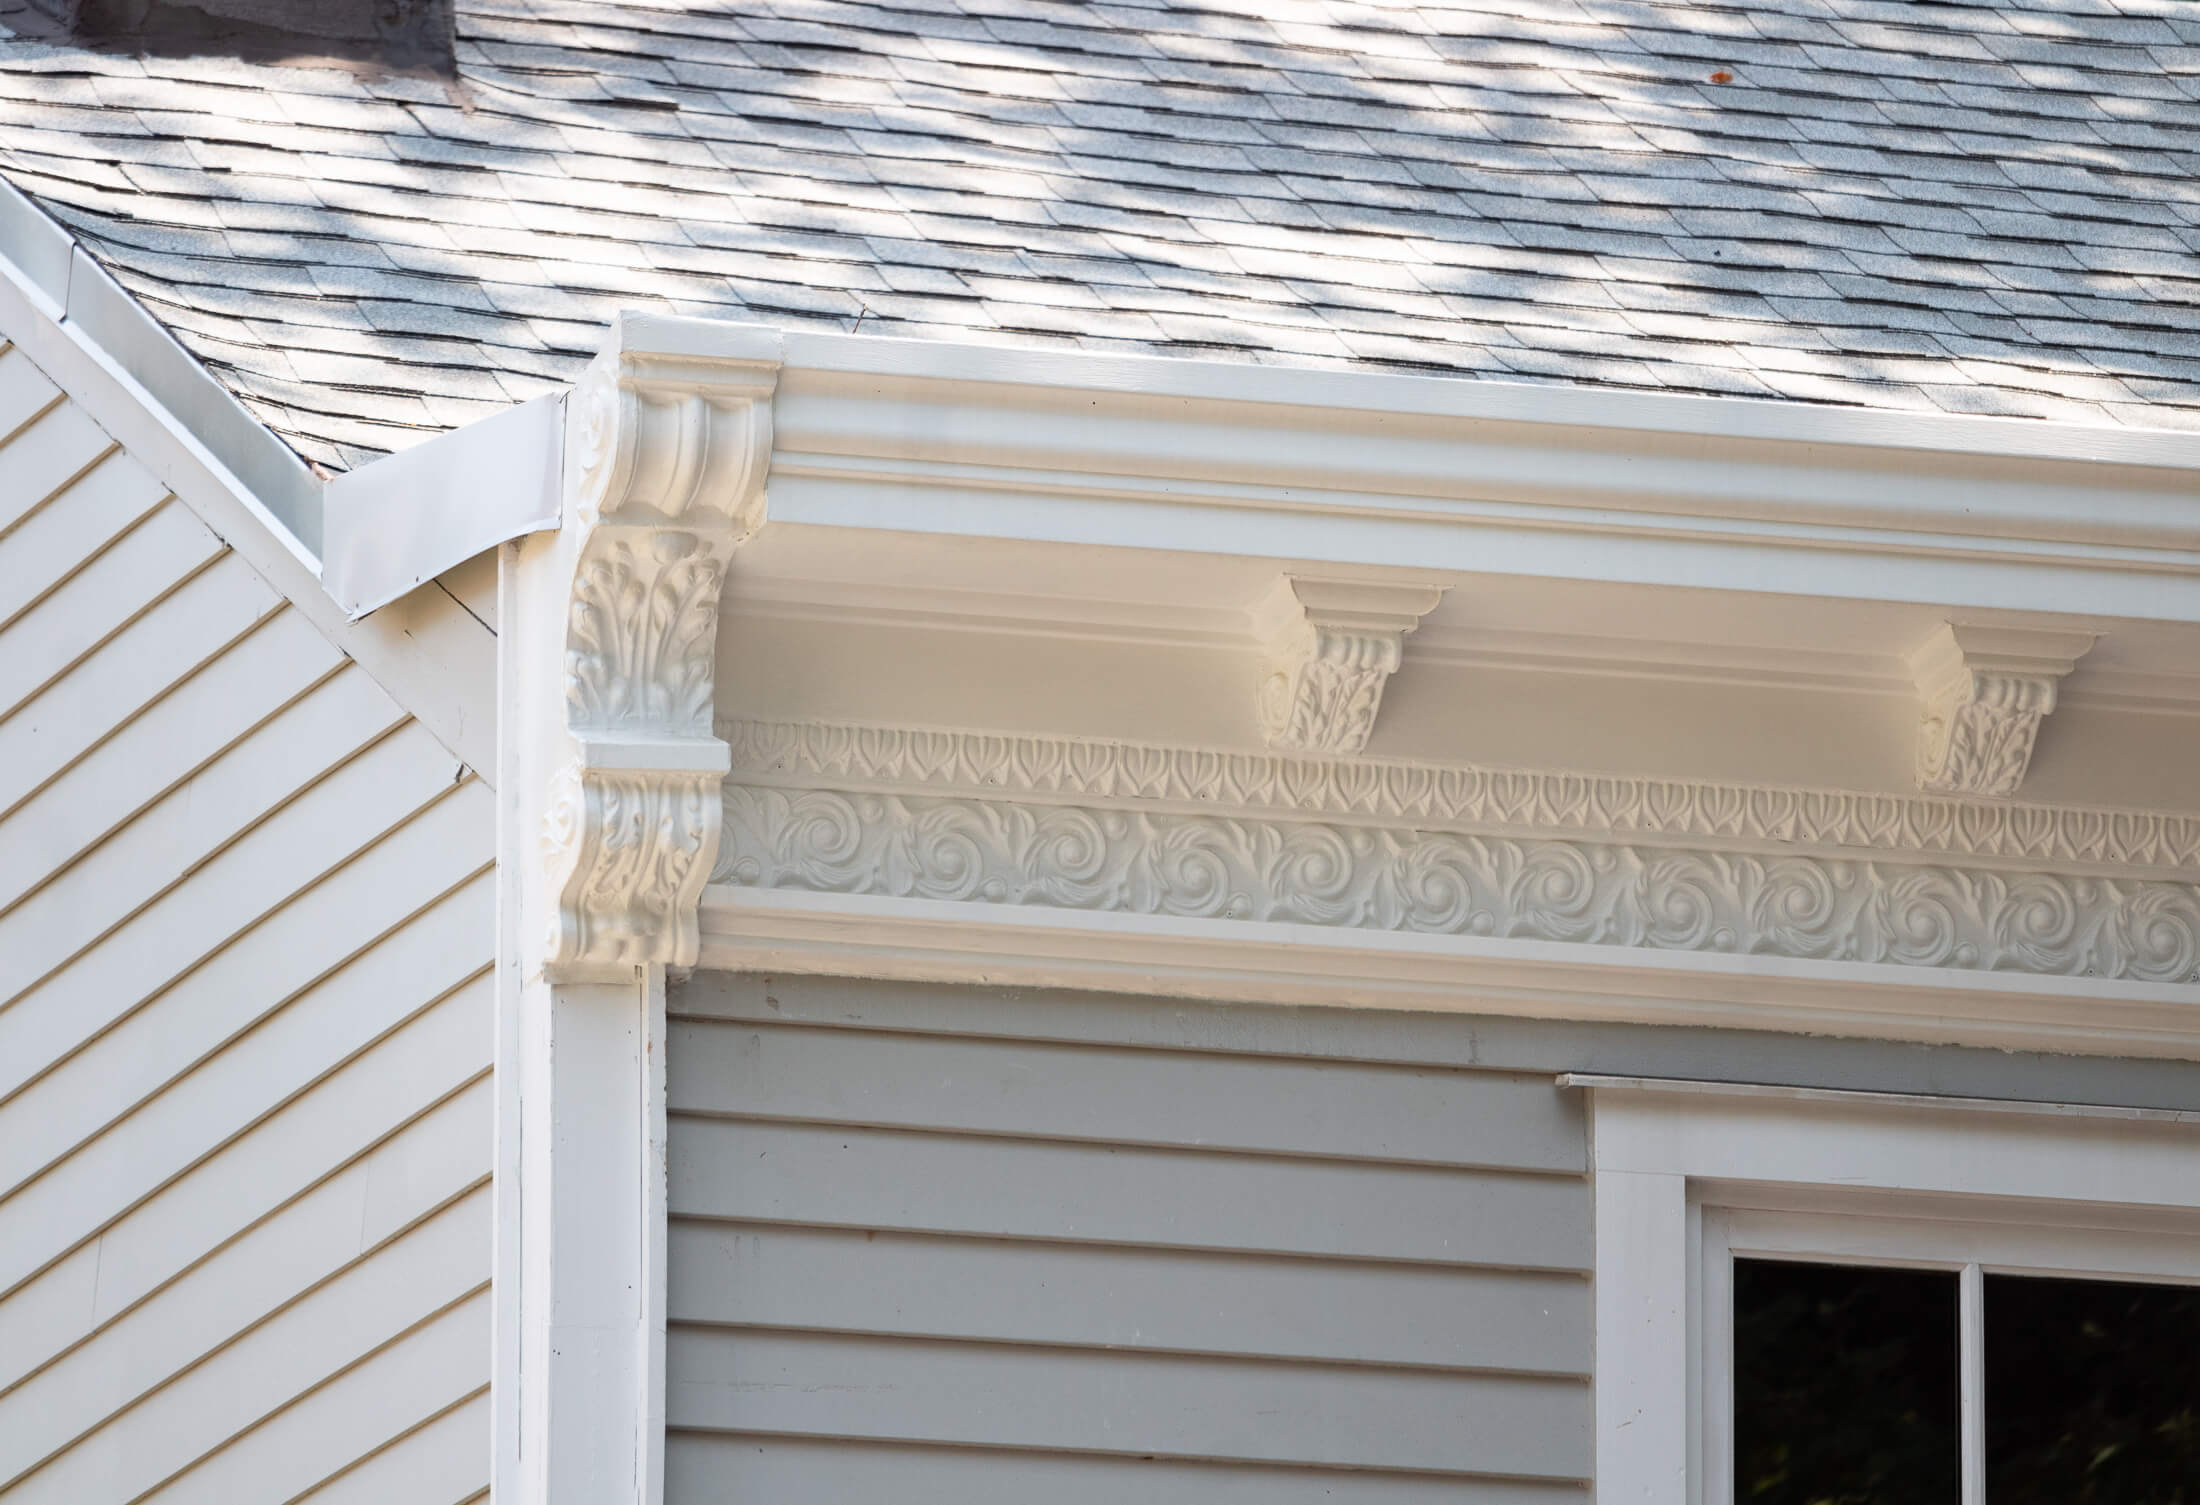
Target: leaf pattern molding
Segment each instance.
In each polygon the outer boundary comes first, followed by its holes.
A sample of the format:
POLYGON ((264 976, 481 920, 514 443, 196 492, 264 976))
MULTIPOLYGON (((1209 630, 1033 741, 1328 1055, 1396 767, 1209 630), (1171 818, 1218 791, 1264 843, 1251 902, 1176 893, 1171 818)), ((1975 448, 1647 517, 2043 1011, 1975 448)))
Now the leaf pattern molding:
POLYGON ((1504 770, 1362 758, 1329 760, 1272 753, 1249 754, 1129 743, 887 727, 740 719, 720 723, 739 782, 761 786, 824 787, 924 794, 957 793, 1315 818, 1502 834, 1584 835, 1758 847, 1771 854, 1803 851, 1835 856, 1865 853, 2092 869, 2106 876, 2200 876, 2200 821, 2170 815, 1971 800, 1504 770))

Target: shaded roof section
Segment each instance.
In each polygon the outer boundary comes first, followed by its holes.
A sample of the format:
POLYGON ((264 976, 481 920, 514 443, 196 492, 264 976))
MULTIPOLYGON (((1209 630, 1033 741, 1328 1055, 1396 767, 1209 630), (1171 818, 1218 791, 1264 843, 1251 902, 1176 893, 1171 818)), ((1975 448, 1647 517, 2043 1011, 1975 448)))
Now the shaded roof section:
POLYGON ((0 44, 0 171, 66 225, 274 430, 322 466, 344 469, 574 379, 615 309, 642 308, 909 335, 2159 427, 2200 428, 2200 17, 2188 0, 1464 0, 1437 6, 1301 0, 716 0, 458 0, 456 80, 195 58, 132 58, 19 39, 0 44))

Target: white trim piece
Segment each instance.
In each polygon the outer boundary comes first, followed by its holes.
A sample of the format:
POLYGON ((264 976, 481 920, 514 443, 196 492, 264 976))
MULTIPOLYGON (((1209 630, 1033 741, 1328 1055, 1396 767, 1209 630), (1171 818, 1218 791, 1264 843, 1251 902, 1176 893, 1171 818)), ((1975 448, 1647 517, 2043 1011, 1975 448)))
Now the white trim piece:
POLYGON ((510 538, 559 526, 564 393, 553 393, 332 478, 323 492, 322 578, 326 590, 354 621, 510 538))
POLYGON ((701 895, 702 967, 1125 992, 1210 1000, 1510 1014, 1520 1017, 1758 1029, 2075 1053, 2200 1059, 2200 998, 2187 986, 1624 948, 1585 944, 1365 931, 1354 928, 1116 913, 975 902, 766 890, 714 883, 701 895))
POLYGON ((2200 1126, 2200 1112, 2105 1104, 2051 1103, 2026 1100, 1894 1093, 1770 1084, 1621 1076, 1587 1073, 1563 1073, 1556 1080, 1561 1088, 1687 1098, 1739 1098, 1802 1104, 1822 1104, 1859 1109, 1961 1111, 2200 1126))
MULTIPOLYGON (((2122 1282, 2192 1284, 2200 1281, 2200 1208, 2137 1215, 2115 1207, 2079 1202, 1944 1201, 1834 1195, 1812 1188, 1787 1188, 1783 1207, 1750 1206, 1752 1188, 1715 1182, 1697 1189, 1706 1255, 1739 1254, 1745 1257, 1951 1270, 1978 1269, 1983 1274, 2055 1275, 2122 1282)), ((1715 1343, 1731 1336, 1707 1328, 1705 1335, 1715 1343)))
MULTIPOLYGON (((1731 1505, 1731 1257, 1734 1252, 1925 1265, 1952 1270, 1975 1285, 1984 1271, 2003 1269, 2200 1278, 2200 1122, 2185 1114, 2132 1117, 2045 1106, 1582 1075, 1565 1080, 1591 1092, 1591 1157, 1598 1232, 1597 1327, 1633 1347, 1599 1351, 1596 1374, 1597 1498, 1652 1505, 1731 1505), (1758 1204, 1803 1211, 1755 1211, 1758 1204)), ((1974 1458, 1965 1470, 1967 1499, 1980 1475, 1974 1458)))
POLYGON ((565 409, 560 528, 511 540, 499 552, 502 790, 499 848, 500 969, 498 1254, 499 1312, 492 1390, 498 1397, 492 1489, 498 1499, 526 1505, 661 1505, 664 1484, 666 1215, 665 969, 693 965, 698 949, 696 897, 716 853, 728 748, 712 734, 718 605, 729 559, 760 523, 777 348, 769 338, 700 355, 633 348, 625 319, 565 409))
MULTIPOLYGON (((1551 424, 1738 440, 1915 450, 2021 459, 2055 459, 2200 469, 2200 438, 2182 431, 2060 424, 2022 419, 1908 413, 1792 402, 1617 391, 1600 387, 1518 383, 1043 349, 794 330, 786 332, 788 366, 830 373, 921 381, 982 383, 1176 399, 1229 399, 1297 409, 1332 409, 1390 415, 1551 424)), ((651 338, 700 350, 718 321, 652 315, 651 338)))
POLYGON ((1959 1404, 1961 1505, 1986 1505, 1985 1388, 1984 1343, 1984 1270, 1977 1261, 1965 1262, 1959 1273, 1959 1404))
MULTIPOLYGON (((352 658, 461 762, 487 780, 495 775, 495 636, 442 591, 419 591, 365 623, 351 624, 319 584, 317 562, 269 505, 211 448, 197 426, 204 413, 171 409, 119 358, 96 341, 93 328, 72 316, 19 265, 0 257, 0 331, 138 462, 146 466, 197 516, 328 639, 352 658)), ((0 221, 5 221, 9 192, 0 187, 0 221)), ((101 274, 84 285, 113 287, 101 274)), ((201 385, 193 402, 214 401, 201 385)), ((312 515, 318 528, 318 491, 312 515)), ((117 288, 111 296, 130 302, 117 288)))
POLYGON ((1051 353, 790 332, 771 487, 774 518, 795 523, 1310 561, 1339 566, 1514 574, 1920 602, 1951 608, 2195 619, 2200 612, 2200 523, 2185 476, 2200 460, 2193 436, 1594 391, 1051 353))
POLYGON ((1596 1180, 1594 1305, 1596 1417, 1595 1496, 1600 1505, 1660 1505, 1680 1499, 1689 1475, 1690 1325, 1687 1298, 1690 1211, 1682 1178, 1671 1174, 1600 1171, 1596 1180), (1635 1272, 1630 1281, 1607 1280, 1602 1272, 1624 1268, 1635 1272))
POLYGON ((10 184, 0 181, 0 253, 14 281, 32 292, 41 310, 99 352, 150 397, 153 404, 235 476, 285 540, 308 564, 319 555, 320 485, 307 465, 243 406, 136 298, 124 290, 61 225, 10 184))

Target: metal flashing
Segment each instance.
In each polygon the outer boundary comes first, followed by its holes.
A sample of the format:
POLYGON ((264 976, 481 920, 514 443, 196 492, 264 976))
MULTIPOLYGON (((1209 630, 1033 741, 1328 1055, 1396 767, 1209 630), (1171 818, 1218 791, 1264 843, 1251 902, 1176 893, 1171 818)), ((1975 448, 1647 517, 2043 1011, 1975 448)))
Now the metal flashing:
POLYGON ((325 487, 323 585, 352 620, 357 620, 481 552, 520 535, 560 526, 561 446, 566 396, 553 393, 334 478, 325 487))

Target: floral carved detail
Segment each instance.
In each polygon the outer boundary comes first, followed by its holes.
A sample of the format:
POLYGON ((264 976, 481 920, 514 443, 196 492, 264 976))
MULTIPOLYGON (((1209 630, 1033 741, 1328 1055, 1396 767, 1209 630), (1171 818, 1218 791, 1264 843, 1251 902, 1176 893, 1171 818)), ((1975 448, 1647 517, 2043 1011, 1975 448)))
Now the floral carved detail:
POLYGON ((757 887, 1645 948, 2183 983, 2200 980, 2200 886, 1724 852, 1010 802, 821 790, 795 791, 727 785, 727 835, 714 880, 757 887))
POLYGON ((2091 634, 1950 624, 1944 624, 1911 654, 1912 668, 1924 700, 1917 759, 1919 788, 1932 793, 2005 798, 2015 795, 2028 770, 2041 720, 2055 709, 2059 682, 2094 643, 2091 634))
POLYGON ((699 946, 695 904, 718 851, 721 819, 717 774, 672 775, 569 768, 558 780, 545 819, 545 841, 553 870, 563 875, 547 947, 549 955, 615 965, 692 964, 699 946))
POLYGON ((1401 666, 1403 639, 1442 596, 1441 588, 1324 580, 1285 576, 1256 608, 1253 617, 1269 653, 1257 703, 1264 740, 1272 747, 1332 755, 1358 753, 1372 734, 1387 679, 1401 666))
POLYGON ((1365 747, 1373 728, 1385 683, 1398 666, 1401 648, 1395 639, 1370 635, 1317 632, 1303 652, 1272 668, 1264 682, 1260 709, 1263 732, 1269 745, 1329 754, 1355 752, 1365 747))
POLYGON ((937 793, 962 792, 1185 808, 1207 807, 1505 833, 1584 833, 1838 852, 1863 849, 1917 856, 1978 857, 2053 865, 2200 871, 2200 821, 2173 816, 1948 799, 1514 771, 1372 759, 1329 760, 1123 743, 896 728, 741 720, 720 723, 741 782, 937 793))
POLYGON ((1929 792, 2004 797, 2015 795, 2027 771, 2040 723, 2055 701, 2053 682, 2041 678, 1975 675, 1962 697, 1952 696, 1927 708, 1920 736, 1919 786, 1929 792))
POLYGON ((695 901, 716 853, 720 813, 715 791, 729 761, 712 725, 718 608, 728 561, 761 522, 776 359, 666 355, 627 349, 623 322, 610 347, 591 367, 568 405, 566 529, 572 569, 564 642, 564 721, 577 756, 557 777, 543 821, 554 913, 548 921, 545 966, 568 975, 651 963, 690 966, 698 952, 695 901))
POLYGON ((576 575, 568 629, 567 682, 570 720, 575 727, 606 729, 635 725, 699 736, 710 736, 717 617, 724 567, 692 532, 664 529, 635 540, 616 536, 583 561, 576 575))

